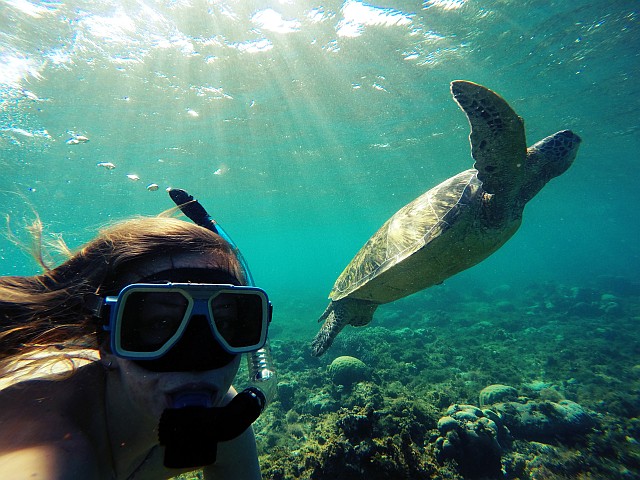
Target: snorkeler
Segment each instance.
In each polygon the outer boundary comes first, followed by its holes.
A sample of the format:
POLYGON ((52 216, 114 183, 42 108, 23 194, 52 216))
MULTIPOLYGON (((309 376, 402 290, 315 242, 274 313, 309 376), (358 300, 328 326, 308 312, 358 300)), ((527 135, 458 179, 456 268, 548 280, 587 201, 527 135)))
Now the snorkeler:
POLYGON ((197 202, 191 201, 205 217, 199 218, 185 212, 201 226, 168 217, 136 218, 107 228, 64 263, 33 277, 0 277, 0 374, 3 380, 13 376, 15 383, 0 390, 0 470, 2 478, 91 479, 146 479, 168 478, 201 468, 206 479, 260 479, 260 471, 251 423, 259 416, 275 386, 273 372, 263 363, 272 308, 265 292, 254 286, 249 272, 238 250, 214 223, 206 224, 207 215, 197 202), (255 385, 238 394, 232 386, 244 352, 263 370, 251 371, 255 385), (95 349, 100 359, 82 361, 80 352, 95 349), (71 372, 54 373, 62 365, 72 365, 71 372))

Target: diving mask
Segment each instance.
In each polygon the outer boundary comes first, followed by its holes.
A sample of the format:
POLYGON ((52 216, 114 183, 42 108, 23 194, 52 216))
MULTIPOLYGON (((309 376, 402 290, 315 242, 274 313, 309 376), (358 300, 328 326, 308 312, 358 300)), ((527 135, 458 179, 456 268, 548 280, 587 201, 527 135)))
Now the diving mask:
POLYGON ((268 297, 262 289, 255 287, 198 283, 169 283, 139 283, 128 285, 116 296, 106 297, 105 304, 111 307, 109 326, 104 328, 110 332, 112 352, 122 358, 134 360, 154 360, 162 357, 174 347, 184 335, 191 322, 195 322, 198 317, 204 317, 213 337, 227 353, 232 355, 255 351, 263 347, 266 341, 271 312, 268 297))

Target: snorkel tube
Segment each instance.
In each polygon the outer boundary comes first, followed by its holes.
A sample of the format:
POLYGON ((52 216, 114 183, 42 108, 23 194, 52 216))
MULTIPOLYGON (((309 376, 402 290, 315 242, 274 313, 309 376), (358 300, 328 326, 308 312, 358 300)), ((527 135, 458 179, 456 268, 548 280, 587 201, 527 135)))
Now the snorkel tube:
POLYGON ((186 216, 196 224, 207 229, 212 231, 222 237, 231 246, 243 269, 248 286, 256 286, 247 263, 239 249, 230 237, 215 220, 213 220, 201 204, 185 191, 181 189, 169 189, 168 192, 171 198, 174 202, 186 216))
MULTIPOLYGON (((183 468, 200 467, 214 463, 216 459, 217 442, 234 439, 249 428, 275 396, 277 389, 277 381, 267 340, 263 348, 247 354, 247 363, 249 375, 249 386, 233 398, 230 403, 223 407, 212 407, 207 404, 206 396, 202 396, 195 392, 188 392, 175 398, 172 407, 165 410, 160 420, 159 431, 160 444, 165 446, 164 465, 169 468, 183 468)), ((248 286, 256 286, 246 261, 236 245, 225 231, 210 216, 200 203, 182 189, 171 189, 167 191, 171 198, 186 216, 196 224, 214 232, 230 244, 242 267, 248 286)))

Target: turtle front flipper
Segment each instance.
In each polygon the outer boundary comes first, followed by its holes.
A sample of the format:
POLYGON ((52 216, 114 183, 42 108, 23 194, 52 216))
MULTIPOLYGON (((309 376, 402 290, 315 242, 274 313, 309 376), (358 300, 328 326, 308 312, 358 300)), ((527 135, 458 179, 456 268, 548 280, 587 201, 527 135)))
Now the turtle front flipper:
POLYGON ((371 322, 374 313, 379 304, 368 301, 348 298, 336 301, 332 300, 318 321, 324 320, 324 323, 312 342, 312 355, 318 357, 324 354, 331 345, 338 334, 348 324, 355 326, 364 326, 371 322))
POLYGON ((472 149, 472 155, 475 161, 474 168, 478 170, 478 179, 483 182, 483 188, 487 193, 502 195, 507 203, 519 190, 525 175, 525 159, 527 148, 523 121, 502 97, 485 87, 472 82, 459 80, 451 83, 451 92, 455 100, 467 116, 471 127, 470 141, 472 149))

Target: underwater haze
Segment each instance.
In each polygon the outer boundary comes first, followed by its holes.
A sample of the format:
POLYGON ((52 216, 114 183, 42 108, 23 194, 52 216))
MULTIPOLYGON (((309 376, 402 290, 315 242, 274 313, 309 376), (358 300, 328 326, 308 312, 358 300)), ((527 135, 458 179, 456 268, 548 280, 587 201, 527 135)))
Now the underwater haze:
MULTIPOLYGON (((371 325, 345 334, 362 335, 377 326, 389 327, 408 310, 428 314, 440 291, 449 298, 465 298, 503 286, 523 295, 530 284, 594 288, 599 279, 618 279, 636 296, 640 267, 640 226, 638 177, 640 144, 640 4, 633 0, 429 0, 425 1, 383 0, 165 0, 42 1, 0 0, 0 211, 9 218, 11 232, 25 244, 30 240, 24 228, 39 215, 48 237, 61 235, 73 249, 92 238, 101 226, 135 215, 155 215, 174 206, 165 189, 181 187, 197 198, 234 239, 250 265, 257 284, 268 292, 275 307, 271 339, 296 341, 304 362, 334 281, 364 243, 394 212, 433 186, 472 166, 467 118, 450 96, 450 81, 462 79, 482 84, 500 94, 525 121, 528 146, 559 130, 570 129, 583 138, 577 158, 568 172, 554 179, 526 206, 521 228, 500 250, 478 265, 415 297, 382 307, 371 325)), ((40 269, 7 235, 0 236, 0 275, 32 275, 40 269)), ((638 306, 627 309, 629 338, 638 339, 638 306)), ((575 330, 610 326, 617 320, 604 316, 575 330)), ((335 352, 354 353, 337 340, 335 352)), ((283 368, 311 368, 303 363, 283 368)), ((336 358, 330 349, 324 363, 336 358)))

